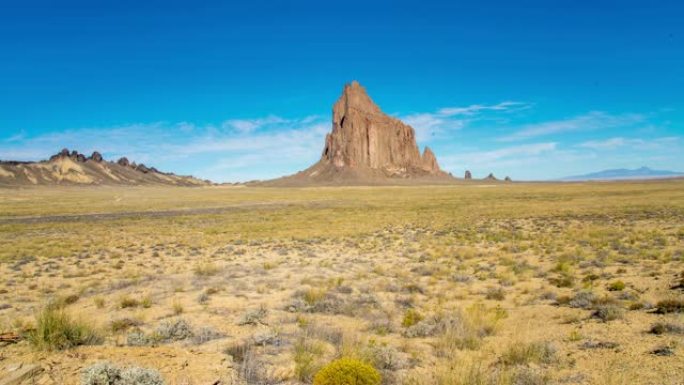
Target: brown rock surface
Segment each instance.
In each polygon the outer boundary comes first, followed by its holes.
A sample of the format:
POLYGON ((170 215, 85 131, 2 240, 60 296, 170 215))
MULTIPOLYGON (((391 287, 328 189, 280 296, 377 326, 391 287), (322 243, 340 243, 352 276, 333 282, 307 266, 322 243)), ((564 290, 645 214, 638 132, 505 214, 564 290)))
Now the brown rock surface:
POLYGON ((99 152, 95 151, 96 152, 93 152, 90 158, 92 160, 99 163, 103 161, 103 157, 102 156, 99 152))
POLYGON ((273 181, 276 184, 303 183, 327 183, 344 184, 381 182, 398 178, 409 179, 454 180, 451 176, 440 169, 434 153, 426 147, 421 157, 413 128, 397 119, 384 114, 367 94, 364 88, 357 81, 345 85, 342 95, 333 106, 332 121, 332 131, 326 137, 321 159, 308 169, 292 176, 273 181))

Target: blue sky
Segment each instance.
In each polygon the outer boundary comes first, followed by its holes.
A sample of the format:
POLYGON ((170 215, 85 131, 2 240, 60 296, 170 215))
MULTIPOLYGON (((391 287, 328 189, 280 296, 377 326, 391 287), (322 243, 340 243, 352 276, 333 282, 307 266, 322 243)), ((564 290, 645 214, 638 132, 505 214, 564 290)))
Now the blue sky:
POLYGON ((684 5, 677 1, 428 1, 243 1, 33 1, 3 1, 0 16, 0 159, 41 160, 65 146, 85 152, 100 150, 109 160, 122 156, 166 170, 227 182, 276 177, 301 170, 318 159, 330 124, 331 108, 345 83, 357 78, 383 110, 408 122, 416 129, 420 146, 430 145, 443 168, 460 176, 468 168, 478 177, 491 172, 516 179, 548 179, 611 168, 646 166, 684 171, 684 5))

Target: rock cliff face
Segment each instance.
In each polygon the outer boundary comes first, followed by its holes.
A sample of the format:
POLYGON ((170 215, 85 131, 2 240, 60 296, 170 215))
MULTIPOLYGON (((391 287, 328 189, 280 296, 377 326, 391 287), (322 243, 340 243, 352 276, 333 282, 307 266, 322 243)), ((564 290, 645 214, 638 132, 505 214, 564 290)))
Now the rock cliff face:
POLYGON ((344 86, 343 93, 333 106, 332 117, 332 130, 326 137, 323 151, 319 161, 308 169, 289 177, 282 178, 273 182, 329 183, 344 184, 386 182, 395 179, 409 179, 452 180, 451 176, 440 169, 434 153, 427 146, 421 156, 417 145, 413 128, 397 119, 387 115, 374 103, 360 84, 355 81, 344 86))

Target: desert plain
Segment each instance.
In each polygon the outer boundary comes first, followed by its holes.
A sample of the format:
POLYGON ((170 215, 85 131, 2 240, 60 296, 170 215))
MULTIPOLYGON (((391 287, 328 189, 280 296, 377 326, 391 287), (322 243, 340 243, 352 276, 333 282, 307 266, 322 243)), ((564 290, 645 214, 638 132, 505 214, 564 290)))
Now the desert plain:
POLYGON ((318 371, 332 360, 346 357, 364 362, 379 372, 383 384, 429 385, 484 384, 684 384, 684 180, 572 183, 464 183, 436 186, 320 187, 297 188, 231 187, 36 187, 0 189, 0 384, 90 384, 89 367, 106 365, 154 371, 167 384, 310 384, 318 371))

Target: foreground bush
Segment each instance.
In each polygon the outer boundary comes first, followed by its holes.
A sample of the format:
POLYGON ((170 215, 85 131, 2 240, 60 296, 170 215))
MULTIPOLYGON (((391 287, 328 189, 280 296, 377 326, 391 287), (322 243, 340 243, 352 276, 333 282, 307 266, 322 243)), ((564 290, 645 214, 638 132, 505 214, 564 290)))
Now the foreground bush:
POLYGON ((504 365, 525 365, 530 363, 534 363, 539 365, 544 364, 550 364, 557 361, 556 350, 549 342, 533 342, 531 343, 514 343, 504 352, 500 360, 504 365))
POLYGON ((73 319, 61 308, 53 306, 47 306, 36 315, 36 322, 35 329, 28 333, 27 338, 33 347, 39 350, 62 350, 81 345, 97 344, 102 342, 102 337, 89 325, 81 321, 77 321, 73 319))
POLYGON ((137 367, 131 367, 122 369, 108 362, 100 362, 83 370, 81 380, 81 385, 164 385, 164 382, 160 374, 156 370, 137 367))
POLYGON ((343 358, 334 361, 324 367, 318 372, 314 378, 313 385, 379 385, 381 382, 381 376, 373 367, 356 359, 347 358, 343 358))

